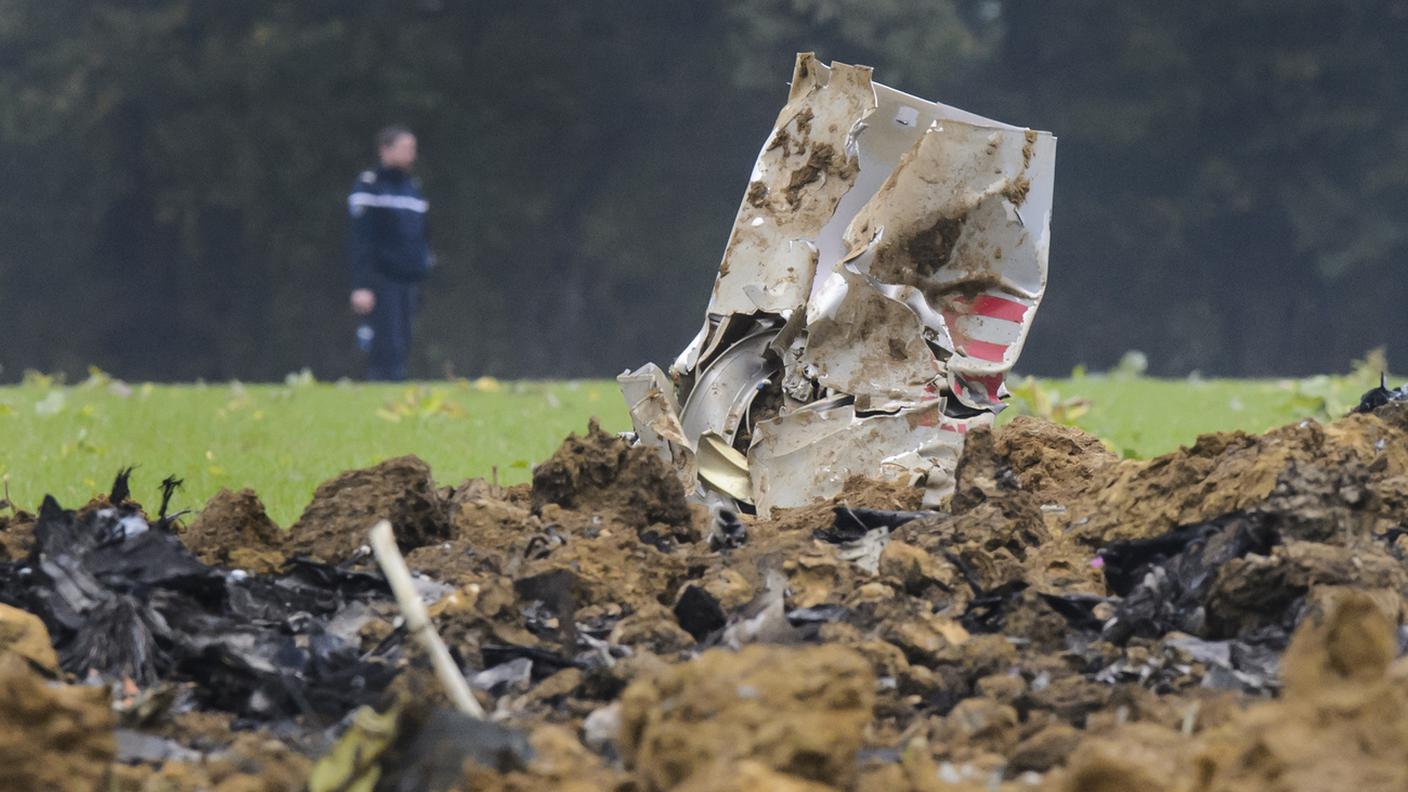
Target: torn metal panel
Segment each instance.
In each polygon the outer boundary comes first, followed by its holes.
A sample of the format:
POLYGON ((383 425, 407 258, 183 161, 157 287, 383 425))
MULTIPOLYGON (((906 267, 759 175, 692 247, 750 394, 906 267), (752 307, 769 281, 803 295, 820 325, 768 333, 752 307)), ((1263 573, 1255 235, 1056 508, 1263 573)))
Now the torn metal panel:
POLYGON ((760 153, 723 256, 700 333, 677 358, 670 371, 684 443, 637 429, 643 443, 664 444, 691 492, 755 504, 760 512, 835 495, 847 476, 856 474, 925 482, 929 502, 949 491, 963 432, 990 421, 1003 404, 1005 377, 1017 359, 1046 286, 1055 145, 1051 134, 1004 124, 873 83, 869 67, 821 64, 808 52, 798 56, 790 95, 760 153), (678 463, 682 448, 699 455, 697 470, 678 463))
POLYGON ((985 409, 999 406, 1000 382, 1020 354, 1031 319, 1045 290, 1054 139, 1029 130, 1001 129, 952 120, 934 123, 847 227, 844 238, 852 248, 878 243, 866 270, 875 280, 916 290, 930 307, 942 316, 948 347, 949 390, 968 407, 985 409))
POLYGON ((627 403, 637 436, 649 445, 655 446, 667 441, 687 446, 691 445, 678 421, 679 405, 668 379, 657 365, 650 363, 633 372, 624 373, 617 378, 627 403))
POLYGON ((744 338, 729 347, 700 372, 681 413, 681 424, 687 437, 697 438, 713 433, 732 443, 760 389, 776 371, 777 366, 765 356, 764 352, 776 334, 775 330, 763 329, 744 338))
POLYGON ((698 455, 699 479, 714 489, 739 501, 751 504, 753 500, 748 461, 746 457, 717 435, 712 433, 701 436, 698 455))
MULTIPOLYGON (((819 256, 815 293, 839 262, 849 257, 856 248, 856 241, 845 236, 852 221, 891 179, 892 175, 914 156, 914 149, 934 127, 942 128, 955 123, 1022 137, 1025 142, 1029 130, 995 121, 943 104, 924 100, 878 83, 873 83, 877 107, 867 119, 864 133, 858 136, 858 157, 860 169, 853 187, 842 200, 817 240, 819 256)), ((1029 225, 1044 227, 1049 219, 1055 138, 1048 133, 1032 132, 1037 138, 1032 150, 1033 163, 1027 175, 1031 185, 1025 204, 1029 225)), ((953 189, 948 177, 928 163, 920 163, 918 168, 909 168, 908 173, 931 178, 930 191, 936 194, 953 189)))
POLYGON ((809 315, 807 343, 801 361, 809 375, 826 388, 853 395, 859 410, 892 410, 938 396, 937 382, 944 374, 943 364, 931 353, 921 319, 907 304, 886 294, 881 285, 855 267, 873 257, 873 248, 868 248, 856 259, 843 265, 834 276, 844 286, 826 294, 827 299, 814 301, 809 315))
POLYGON ((846 480, 857 475, 909 481, 921 485, 936 467, 951 472, 957 461, 968 425, 943 416, 941 401, 936 400, 922 406, 892 414, 859 416, 852 404, 819 404, 757 424, 748 458, 755 502, 759 515, 768 515, 772 509, 800 506, 839 494, 846 480))
POLYGON ((838 65, 826 70, 809 53, 797 59, 788 101, 760 153, 729 238, 709 306, 709 314, 775 312, 804 305, 811 289, 815 251, 809 244, 833 216, 840 200, 850 189, 859 171, 856 136, 876 103, 868 67, 838 65))
POLYGON ((695 444, 685 433, 679 418, 680 408, 673 389, 666 375, 652 362, 633 372, 625 372, 616 378, 627 403, 629 413, 638 441, 653 449, 687 481, 693 481, 696 475, 695 444))

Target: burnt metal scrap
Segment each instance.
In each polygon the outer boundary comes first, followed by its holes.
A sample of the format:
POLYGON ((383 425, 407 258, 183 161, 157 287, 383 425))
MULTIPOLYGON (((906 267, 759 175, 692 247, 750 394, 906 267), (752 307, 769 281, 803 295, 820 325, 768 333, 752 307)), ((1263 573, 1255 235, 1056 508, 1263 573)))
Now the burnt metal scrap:
POLYGON ((0 565, 0 599, 39 615, 52 637, 63 669, 81 679, 124 680, 145 687, 161 682, 194 682, 199 704, 223 709, 257 720, 279 720, 304 715, 336 720, 350 709, 374 699, 395 675, 399 638, 370 653, 361 651, 358 628, 377 617, 389 621, 394 612, 383 578, 295 558, 278 575, 256 575, 208 566, 196 558, 172 531, 166 517, 149 524, 138 506, 128 501, 125 471, 105 506, 73 512, 47 497, 37 517, 34 548, 29 558, 0 565))
POLYGON ((828 68, 806 52, 798 56, 787 102, 759 155, 723 256, 701 330, 666 373, 652 363, 618 377, 640 441, 658 449, 696 495, 737 500, 763 514, 837 495, 846 479, 857 474, 922 483, 934 503, 950 490, 964 435, 972 427, 990 424, 1002 406, 1003 382, 1019 355, 1045 288, 1056 139, 1051 134, 1004 124, 871 82, 871 68, 834 63, 828 68))
POLYGON ((1361 397, 1361 401, 1351 412, 1356 413, 1369 413, 1390 403, 1408 401, 1408 385, 1404 385, 1397 388, 1388 388, 1387 373, 1382 373, 1379 386, 1368 391, 1361 397))

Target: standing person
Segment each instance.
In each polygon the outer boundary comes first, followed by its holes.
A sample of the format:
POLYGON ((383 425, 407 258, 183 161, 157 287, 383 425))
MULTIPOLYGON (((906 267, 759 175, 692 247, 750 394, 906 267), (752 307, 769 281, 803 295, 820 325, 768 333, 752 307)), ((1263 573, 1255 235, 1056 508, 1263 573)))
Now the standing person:
POLYGON ((411 172, 417 157, 417 141, 412 131, 400 125, 382 129, 375 138, 381 166, 360 174, 347 201, 351 220, 350 254, 352 274, 351 308, 366 319, 358 329, 358 343, 369 352, 367 375, 368 380, 400 381, 407 378, 407 363, 418 296, 418 285, 428 274, 432 264, 428 243, 427 205, 411 172))

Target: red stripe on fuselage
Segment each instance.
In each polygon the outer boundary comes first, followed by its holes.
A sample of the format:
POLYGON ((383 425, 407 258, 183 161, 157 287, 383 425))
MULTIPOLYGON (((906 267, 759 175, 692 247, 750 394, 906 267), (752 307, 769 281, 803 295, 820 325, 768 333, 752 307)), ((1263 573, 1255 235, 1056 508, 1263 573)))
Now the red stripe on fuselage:
POLYGON ((969 357, 990 362, 1003 362, 1008 345, 998 344, 978 340, 966 339, 963 344, 963 354, 969 357))
POLYGON ((978 315, 1018 323, 1022 322, 1030 306, 1006 298, 984 294, 977 297, 972 306, 971 312, 978 315))

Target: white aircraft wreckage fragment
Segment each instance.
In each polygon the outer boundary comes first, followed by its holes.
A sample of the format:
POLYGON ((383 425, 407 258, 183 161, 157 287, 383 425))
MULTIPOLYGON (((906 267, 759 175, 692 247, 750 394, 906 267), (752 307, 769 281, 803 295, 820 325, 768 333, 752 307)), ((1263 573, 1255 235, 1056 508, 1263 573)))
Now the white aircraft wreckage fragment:
POLYGON ((853 474, 900 480, 924 487, 931 505, 950 492, 964 435, 974 426, 988 425, 1003 406, 1004 380, 1018 357, 1045 289, 1056 140, 1051 134, 1003 124, 871 82, 871 68, 834 63, 828 68, 806 52, 798 56, 787 103, 760 152, 723 256, 701 330, 666 373, 652 364, 619 377, 639 442, 654 447, 701 500, 733 500, 764 513, 834 496, 853 474))

